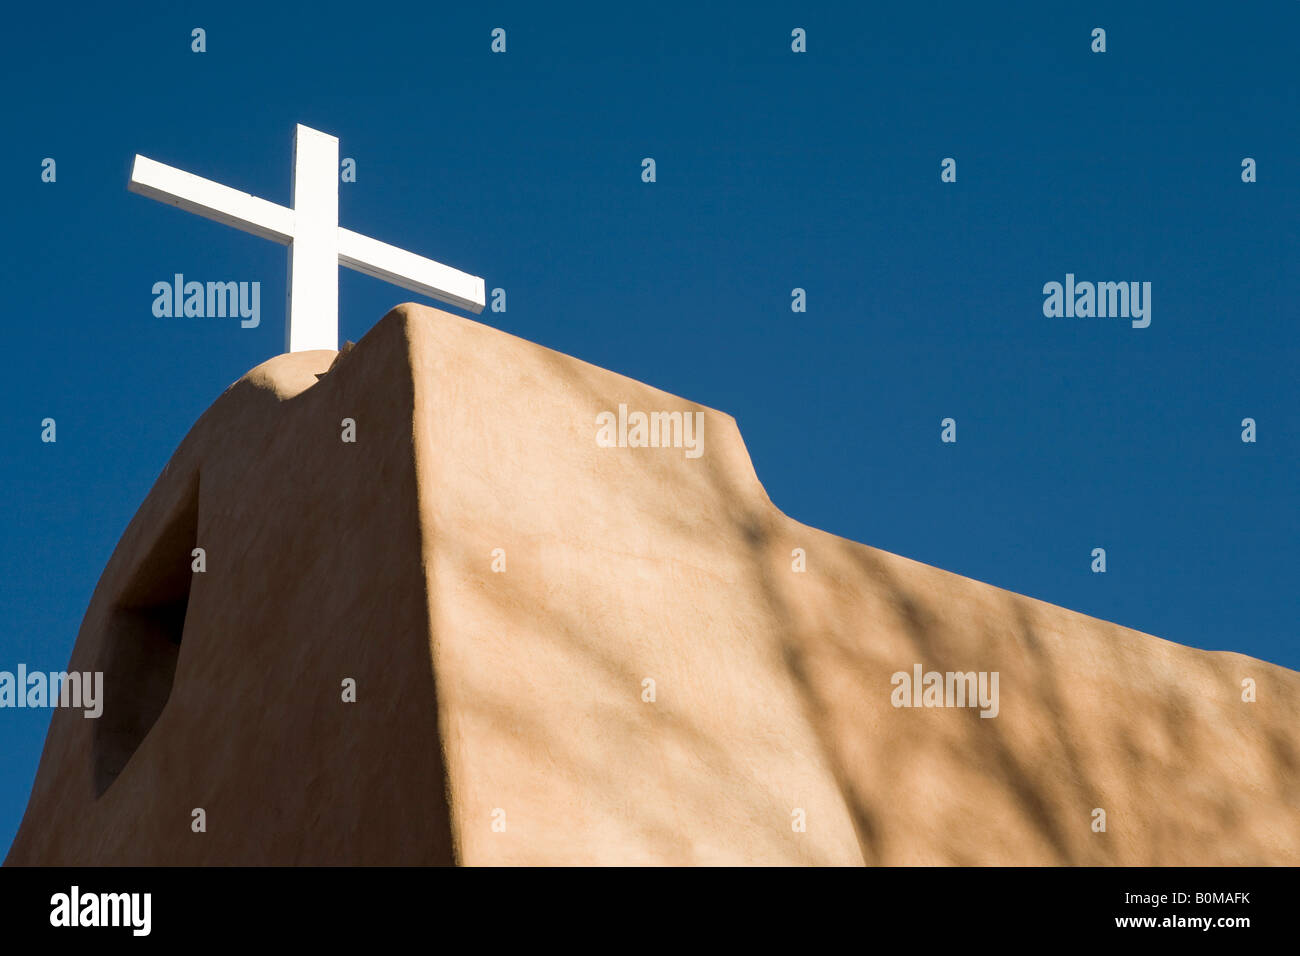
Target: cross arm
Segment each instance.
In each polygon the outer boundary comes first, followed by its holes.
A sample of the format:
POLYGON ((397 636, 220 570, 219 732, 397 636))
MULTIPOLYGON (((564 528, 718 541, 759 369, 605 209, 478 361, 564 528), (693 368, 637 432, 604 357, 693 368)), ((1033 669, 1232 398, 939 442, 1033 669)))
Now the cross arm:
POLYGON ((340 265, 409 290, 475 313, 480 313, 485 305, 485 285, 484 280, 418 255, 340 227, 338 233, 338 257, 340 265))
POLYGON ((294 218, 293 210, 136 154, 128 187, 129 191, 160 201, 249 233, 287 245, 293 240, 294 218))

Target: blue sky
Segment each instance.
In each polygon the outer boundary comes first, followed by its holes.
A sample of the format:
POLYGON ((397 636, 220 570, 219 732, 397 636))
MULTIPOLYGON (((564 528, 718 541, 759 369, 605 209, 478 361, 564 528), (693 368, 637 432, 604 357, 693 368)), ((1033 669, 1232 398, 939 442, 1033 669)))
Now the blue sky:
MULTIPOLYGON (((481 316, 502 329, 735 415, 769 496, 784 512, 815 527, 1181 643, 1299 666, 1296 505, 1300 115, 1296 59, 1300 3, 1213 4, 905 5, 880 11, 802 4, 639 5, 596 17, 539 5, 415 4, 410 11, 323 2, 271 9, 269 4, 158 5, 151 13, 24 4, 8 12, 0 43, 5 104, 4 373, 0 378, 0 668, 63 669, 94 586, 118 538, 182 436, 227 384, 283 348, 284 248, 126 192, 135 152, 287 205, 294 123, 338 135, 359 176, 340 188, 342 225, 466 270, 507 291, 508 312, 481 316), (246 331, 235 319, 156 319, 151 286, 179 272, 192 279, 261 281, 262 325, 246 331), (1070 272, 1082 280, 1152 282, 1152 322, 1044 317, 1042 286, 1070 272), (940 419, 957 419, 958 443, 940 443, 940 419), (507 29, 507 53, 490 53, 490 30, 507 29), (807 29, 808 53, 790 52, 792 28, 807 29), (1092 548, 1107 549, 1107 574, 1090 572, 1092 548), (957 183, 940 183, 942 158, 957 159, 957 183), (191 28, 207 30, 207 53, 190 52, 191 28), (39 441, 44 417, 57 419, 57 444, 39 441), (808 312, 791 313, 792 288, 807 289, 808 312), (1242 158, 1257 160, 1258 183, 1241 182, 1242 158), (1090 32, 1107 29, 1107 53, 1090 52, 1090 32), (1240 441, 1242 418, 1259 423, 1256 444, 1240 441), (642 158, 656 159, 657 183, 641 182, 642 158), (42 158, 57 160, 57 182, 41 182, 42 158)), ((0 852, 8 847, 30 791, 50 712, 0 709, 0 852)), ((345 270, 340 275, 340 334, 354 340, 408 293, 345 270)))

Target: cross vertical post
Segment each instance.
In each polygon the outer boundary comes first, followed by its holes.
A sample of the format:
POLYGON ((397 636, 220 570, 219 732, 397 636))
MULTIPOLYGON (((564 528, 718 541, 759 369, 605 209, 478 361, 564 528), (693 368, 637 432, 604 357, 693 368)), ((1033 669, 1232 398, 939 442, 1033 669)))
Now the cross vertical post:
POLYGON ((289 244, 285 339, 287 352, 320 349, 335 350, 338 346, 338 220, 339 140, 335 137, 299 124, 295 131, 292 182, 292 206, 295 219, 293 241, 289 244))

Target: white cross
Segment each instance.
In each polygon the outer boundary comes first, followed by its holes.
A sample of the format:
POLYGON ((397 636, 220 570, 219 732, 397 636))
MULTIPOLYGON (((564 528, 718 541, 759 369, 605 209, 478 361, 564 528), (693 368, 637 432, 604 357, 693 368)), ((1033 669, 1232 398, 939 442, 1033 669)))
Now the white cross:
POLYGON ((286 317, 286 352, 338 348, 338 269, 340 265, 478 314, 485 305, 484 280, 338 226, 339 139, 299 124, 295 130, 291 209, 140 156, 135 156, 128 188, 132 192, 161 201, 289 247, 286 317))

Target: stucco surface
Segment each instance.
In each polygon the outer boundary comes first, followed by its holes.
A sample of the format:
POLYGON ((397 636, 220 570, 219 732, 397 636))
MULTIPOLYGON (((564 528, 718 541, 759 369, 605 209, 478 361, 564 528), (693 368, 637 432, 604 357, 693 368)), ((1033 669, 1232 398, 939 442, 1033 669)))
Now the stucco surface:
POLYGON ((107 701, 100 721, 56 710, 26 814, 7 864, 1261 864, 1300 863, 1300 674, 1243 656, 1184 647, 814 530, 786 517, 766 497, 732 417, 443 311, 403 304, 348 351, 282 354, 244 375, 199 418, 126 530, 91 600, 68 669, 104 671, 107 701), (919 664, 927 671, 999 672, 998 716, 982 719, 975 707, 894 708, 890 675, 919 664), (627 409, 703 413, 702 454, 693 459, 681 448, 609 448, 596 443, 598 413, 627 409), (206 549, 206 572, 190 572, 192 548, 206 549), (340 441, 343 418, 356 420, 356 443, 340 441), (205 809, 207 832, 192 832, 192 810, 205 809), (343 679, 356 680, 356 703, 341 700, 343 679), (1256 681, 1257 701, 1242 701, 1242 679, 1256 681), (1106 832, 1093 832, 1094 809, 1106 811, 1106 832), (793 549, 804 549, 806 571, 792 570, 793 549))

